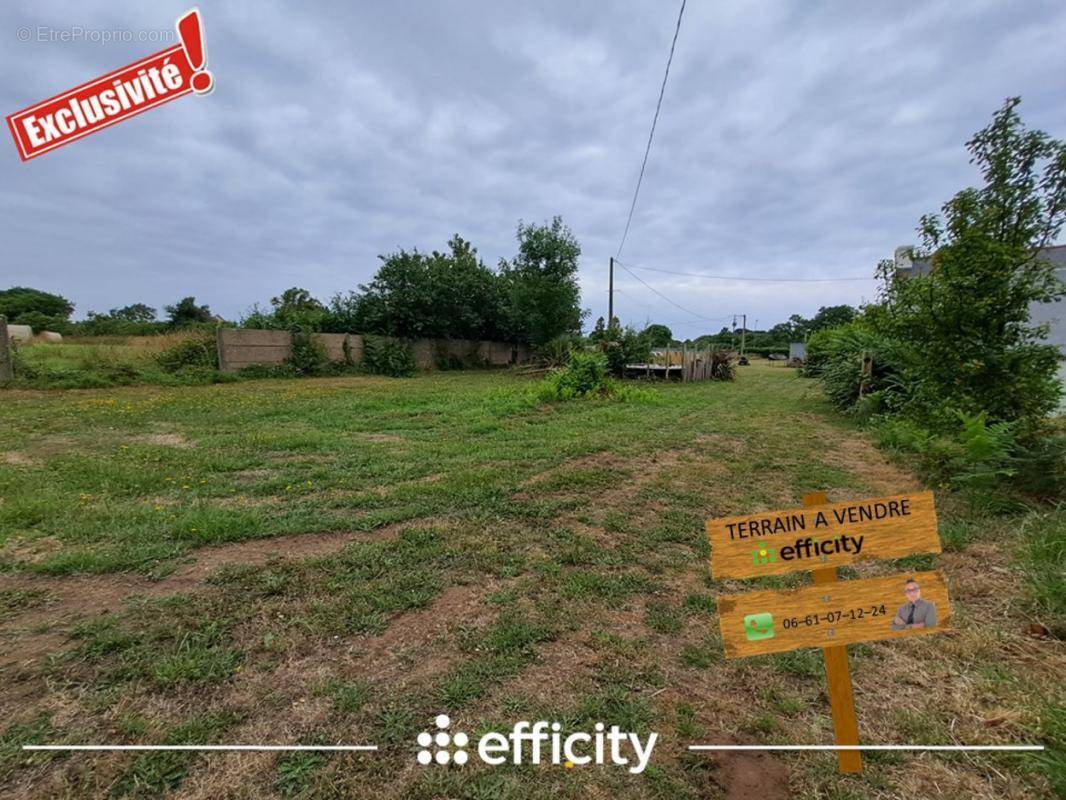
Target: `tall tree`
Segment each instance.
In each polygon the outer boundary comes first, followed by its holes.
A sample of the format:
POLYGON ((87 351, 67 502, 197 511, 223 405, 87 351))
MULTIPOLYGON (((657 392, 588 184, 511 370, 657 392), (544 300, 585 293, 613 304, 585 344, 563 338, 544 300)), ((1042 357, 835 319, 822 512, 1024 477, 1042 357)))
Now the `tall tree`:
POLYGON ((274 310, 273 313, 275 326, 284 329, 297 328, 305 328, 313 330, 318 330, 327 314, 325 306, 313 297, 308 290, 298 287, 293 287, 286 290, 279 296, 272 298, 270 302, 274 310))
POLYGON ((517 234, 519 253, 510 261, 501 261, 500 272, 504 294, 504 313, 507 333, 515 340, 541 344, 561 335, 579 333, 584 313, 580 307, 580 289, 577 281, 578 261, 582 248, 558 215, 549 223, 537 225, 519 223, 517 234))
POLYGON ((174 327, 184 327, 192 324, 210 322, 213 318, 208 305, 197 305, 194 297, 190 296, 182 299, 177 304, 165 306, 165 310, 169 316, 169 322, 174 327))
POLYGON ((156 318, 156 309, 140 302, 119 308, 114 308, 110 310, 109 315, 112 319, 134 322, 153 322, 156 318))
POLYGON ((646 327, 641 334, 647 341, 650 347, 655 348, 668 346, 673 340, 673 334, 670 328, 662 324, 651 324, 646 327))
POLYGON ((0 315, 6 316, 9 322, 17 322, 18 317, 24 314, 34 313, 46 317, 67 320, 73 312, 75 306, 72 302, 61 296, 28 287, 14 287, 0 291, 0 315))
POLYGON ((885 308, 871 319, 902 343, 913 372, 911 399, 937 415, 954 408, 971 413, 986 411, 993 420, 1037 422, 1056 406, 1061 389, 1055 379, 1058 350, 1044 343, 1046 328, 1029 323, 1029 310, 1033 302, 1050 302, 1065 294, 1051 264, 1038 256, 1041 247, 1055 240, 1066 218, 1066 144, 1038 130, 1027 130, 1017 111, 1020 98, 1010 98, 966 145, 983 179, 983 187, 963 189, 942 207, 942 213, 921 218, 923 254, 932 259, 929 275, 890 280, 885 308))
POLYGON ((846 324, 857 318, 858 310, 848 305, 837 305, 835 306, 822 306, 810 321, 807 327, 811 333, 828 328, 838 327, 846 324))
MULTIPOLYGON (((496 276, 477 258, 477 249, 456 234, 449 242, 449 252, 434 251, 430 254, 401 250, 397 253, 380 257, 382 265, 369 283, 359 287, 360 293, 351 305, 355 325, 360 331, 402 337, 461 338, 470 339, 497 337, 500 305, 496 276)), ((335 305, 350 302, 335 299, 335 305)))

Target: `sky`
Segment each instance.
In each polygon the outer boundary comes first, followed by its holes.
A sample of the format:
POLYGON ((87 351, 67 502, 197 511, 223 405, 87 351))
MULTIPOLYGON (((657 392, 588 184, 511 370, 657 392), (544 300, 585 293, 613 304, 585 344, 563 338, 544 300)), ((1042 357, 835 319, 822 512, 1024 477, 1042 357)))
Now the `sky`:
MULTIPOLYGON (((606 313, 608 261, 618 250, 642 160, 680 4, 661 1, 301 3, 201 2, 214 92, 181 98, 23 164, 9 135, 0 162, 0 286, 30 285, 74 300, 78 317, 141 301, 159 309, 189 294, 229 320, 297 284, 323 299, 369 281, 386 252, 442 249, 455 232, 472 242, 489 266, 516 254, 515 226, 561 215, 582 246, 580 281, 590 323, 606 313)), ((688 1, 633 222, 616 271, 616 313, 625 323, 667 323, 681 339, 719 330, 741 313, 758 329, 830 305, 875 299, 874 268, 898 246, 915 242, 917 220, 978 179, 963 146, 1008 96, 1020 95, 1026 124, 1066 138, 1066 4, 1059 2, 730 2, 688 1)), ((37 2, 5 2, 0 10, 0 103, 6 115, 168 46, 175 21, 190 5, 170 2, 37 2)))

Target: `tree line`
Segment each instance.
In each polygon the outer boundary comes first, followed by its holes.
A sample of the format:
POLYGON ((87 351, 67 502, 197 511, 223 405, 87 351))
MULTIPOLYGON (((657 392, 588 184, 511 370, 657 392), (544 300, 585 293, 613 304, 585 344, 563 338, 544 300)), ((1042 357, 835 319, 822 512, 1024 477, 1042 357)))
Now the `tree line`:
MULTIPOLYGON (((337 294, 324 303, 305 289, 296 286, 271 299, 267 308, 256 305, 237 322, 243 327, 375 334, 400 338, 444 338, 500 340, 539 345, 555 338, 580 334, 583 317, 577 274, 581 248, 570 229, 557 217, 544 224, 517 224, 517 255, 500 261, 495 270, 486 265, 472 244, 455 234, 444 251, 404 250, 378 257, 382 263, 371 280, 354 291, 337 294)), ((90 312, 86 321, 72 322, 74 304, 61 296, 24 286, 0 291, 0 312, 9 322, 67 334, 96 335, 128 335, 147 334, 224 322, 191 296, 165 307, 166 318, 158 321, 156 309, 140 303, 110 310, 107 314, 90 312)))

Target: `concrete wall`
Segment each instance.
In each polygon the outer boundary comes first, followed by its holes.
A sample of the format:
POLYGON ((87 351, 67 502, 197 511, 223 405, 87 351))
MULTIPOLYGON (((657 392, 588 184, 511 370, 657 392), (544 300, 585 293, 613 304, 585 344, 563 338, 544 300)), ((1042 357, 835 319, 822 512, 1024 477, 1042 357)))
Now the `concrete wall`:
MULTIPOLYGON (((1047 343, 1057 346, 1062 357, 1066 358, 1066 299, 1061 298, 1054 302, 1048 303, 1033 303, 1030 308, 1030 322, 1034 325, 1048 324, 1049 329, 1047 343)), ((1066 283, 1066 266, 1057 269, 1056 278, 1061 282, 1066 283)), ((1053 248, 1057 250, 1066 250, 1066 248, 1053 248)), ((1066 256, 1062 259, 1066 262, 1066 256)))
MULTIPOLYGON (((488 341, 465 340, 419 339, 410 343, 417 370, 431 370, 444 360, 456 359, 469 364, 479 362, 492 366, 506 366, 512 363, 525 363, 531 359, 531 351, 528 346, 488 341)), ((280 366, 291 355, 291 332, 222 328, 218 332, 218 343, 220 371, 233 372, 251 365, 280 366)), ((354 334, 315 334, 325 346, 329 359, 336 362, 344 361, 344 341, 348 341, 352 363, 359 364, 363 359, 364 341, 362 336, 354 334)))
POLYGON ((5 317, 0 316, 0 381, 4 381, 11 380, 13 376, 13 370, 9 336, 8 335, 8 326, 5 317))
POLYGON ((317 338, 324 344, 329 360, 335 362, 345 362, 344 341, 348 341, 350 355, 353 365, 362 362, 364 345, 362 336, 355 334, 317 334, 317 338))
POLYGON ((287 331, 274 331, 243 329, 219 328, 217 336, 220 372, 234 372, 248 366, 257 365, 281 365, 291 354, 291 333, 287 331))

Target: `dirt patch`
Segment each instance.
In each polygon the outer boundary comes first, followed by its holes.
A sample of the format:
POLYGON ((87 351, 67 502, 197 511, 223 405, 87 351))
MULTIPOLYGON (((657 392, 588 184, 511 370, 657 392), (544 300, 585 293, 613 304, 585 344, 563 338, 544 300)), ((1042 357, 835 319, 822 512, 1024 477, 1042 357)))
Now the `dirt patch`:
POLYGON ((16 451, 10 451, 8 452, 0 453, 0 462, 13 466, 17 466, 30 467, 35 466, 38 462, 31 457, 23 453, 16 451))
POLYGON ((193 447, 181 434, 175 433, 157 433, 133 437, 129 440, 137 443, 172 447, 185 449, 193 447))
POLYGON ((351 647, 351 653, 358 659, 353 674, 369 674, 375 682, 390 682, 399 679, 406 683, 416 682, 426 677, 440 674, 460 660, 460 654, 439 645, 452 639, 452 633, 455 626, 487 623, 480 601, 487 594, 498 590, 503 584, 497 581, 485 583, 451 586, 426 607, 405 613, 390 621, 388 628, 382 634, 357 641, 351 647))
POLYGON ((394 434, 376 433, 364 433, 362 434, 358 434, 360 438, 364 439, 368 441, 383 443, 401 443, 406 441, 403 437, 394 434))
POLYGON ((202 548, 172 574, 160 580, 130 575, 98 575, 54 577, 22 574, 0 574, 0 589, 19 590, 45 589, 54 596, 55 601, 43 608, 32 608, 20 613, 16 611, 0 624, 0 634, 11 639, 0 650, 0 666, 27 665, 58 650, 63 641, 57 635, 66 631, 79 620, 121 610, 127 599, 134 597, 158 597, 176 593, 202 590, 208 587, 207 579, 224 565, 260 566, 274 559, 308 559, 336 553, 352 541, 376 541, 397 536, 405 525, 399 523, 369 532, 341 532, 284 536, 202 548), (35 631, 46 626, 49 632, 43 634, 35 631))
POLYGON ((249 480, 257 480, 268 477, 276 473, 275 472, 267 469, 258 468, 254 469, 242 470, 234 473, 232 476, 242 481, 249 480))
MULTIPOLYGON (((889 461, 884 454, 866 439, 857 435, 852 438, 839 438, 837 446, 828 452, 826 457, 829 464, 840 467, 860 477, 875 493, 888 495, 920 490, 921 486, 915 476, 889 461)), ((856 499, 846 496, 848 491, 838 491, 833 494, 843 499, 856 499)), ((866 495, 865 491, 852 492, 857 497, 866 495)))
POLYGON ((726 752, 719 754, 716 758, 719 769, 720 786, 724 789, 727 800, 786 800, 794 796, 789 788, 788 771, 784 763, 766 753, 754 752, 726 752))

